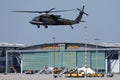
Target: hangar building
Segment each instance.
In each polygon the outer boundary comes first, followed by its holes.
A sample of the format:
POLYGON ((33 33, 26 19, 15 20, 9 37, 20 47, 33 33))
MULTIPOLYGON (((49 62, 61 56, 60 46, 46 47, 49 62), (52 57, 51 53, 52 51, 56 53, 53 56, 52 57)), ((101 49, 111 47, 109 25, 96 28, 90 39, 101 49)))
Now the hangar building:
MULTIPOLYGON (((85 65, 85 60, 87 60, 86 65, 96 71, 105 73, 110 72, 120 73, 120 44, 118 43, 101 43, 97 44, 93 43, 58 43, 44 43, 46 44, 35 45, 22 48, 18 50, 11 50, 7 51, 7 55, 8 54, 12 52, 12 53, 19 52, 21 55, 21 62, 20 66, 21 68, 21 72, 24 72, 26 70, 32 70, 37 71, 41 70, 44 66, 57 67, 63 67, 71 69, 78 67, 86 66, 85 65), (85 58, 86 57, 88 58, 85 58)), ((6 68, 8 69, 5 71, 9 72, 11 70, 7 67, 6 68)), ((8 66, 9 66, 9 63, 7 62, 6 66, 8 66)))

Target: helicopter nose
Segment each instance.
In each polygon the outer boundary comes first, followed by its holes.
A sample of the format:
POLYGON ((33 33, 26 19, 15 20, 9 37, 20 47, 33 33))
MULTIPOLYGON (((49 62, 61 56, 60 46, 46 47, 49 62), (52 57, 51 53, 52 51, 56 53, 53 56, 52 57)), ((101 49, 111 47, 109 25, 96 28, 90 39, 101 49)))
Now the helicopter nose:
POLYGON ((34 21, 29 21, 29 23, 34 24, 34 21))
POLYGON ((40 25, 41 24, 42 26, 43 22, 31 21, 28 22, 35 25, 39 24, 40 25))
POLYGON ((32 21, 30 21, 28 22, 32 24, 32 21))
POLYGON ((32 21, 30 21, 28 22, 32 24, 32 21))

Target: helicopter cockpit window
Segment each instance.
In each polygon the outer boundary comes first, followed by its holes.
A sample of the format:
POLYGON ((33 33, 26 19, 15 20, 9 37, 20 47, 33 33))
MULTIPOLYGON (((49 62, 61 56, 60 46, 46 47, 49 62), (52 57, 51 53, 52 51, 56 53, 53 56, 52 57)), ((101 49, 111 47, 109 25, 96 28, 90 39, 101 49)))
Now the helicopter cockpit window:
POLYGON ((39 19, 39 17, 34 17, 32 21, 38 21, 39 19))
POLYGON ((39 21, 43 21, 43 19, 41 18, 39 18, 39 21))
POLYGON ((33 17, 32 21, 36 21, 33 17))

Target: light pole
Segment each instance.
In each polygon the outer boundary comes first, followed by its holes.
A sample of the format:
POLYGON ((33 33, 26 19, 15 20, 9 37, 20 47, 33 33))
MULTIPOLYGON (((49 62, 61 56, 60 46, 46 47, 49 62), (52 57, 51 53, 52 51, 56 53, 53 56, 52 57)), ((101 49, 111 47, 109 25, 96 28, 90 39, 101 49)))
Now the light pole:
POLYGON ((98 74, 98 42, 102 39, 97 38, 93 39, 96 41, 96 71, 98 74))
MULTIPOLYGON (((54 57, 53 62, 53 66, 55 69, 55 37, 53 37, 53 51, 54 57)), ((55 75, 53 71, 53 78, 55 78, 55 75)))
POLYGON ((53 61, 54 68, 55 66, 55 37, 53 37, 53 47, 54 51, 53 49, 54 53, 54 63, 53 61))
POLYGON ((87 26, 85 26, 85 67, 87 67, 87 26))
POLYGON ((87 26, 85 26, 85 57, 84 55, 85 61, 85 66, 84 64, 85 70, 85 76, 87 76, 87 68, 88 66, 87 57, 88 59, 87 54, 87 26))

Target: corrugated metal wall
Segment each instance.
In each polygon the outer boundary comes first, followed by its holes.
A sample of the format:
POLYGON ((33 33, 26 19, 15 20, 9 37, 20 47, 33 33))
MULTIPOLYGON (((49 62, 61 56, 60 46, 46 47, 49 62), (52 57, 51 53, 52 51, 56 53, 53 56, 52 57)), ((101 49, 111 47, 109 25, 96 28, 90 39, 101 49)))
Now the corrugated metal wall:
POLYGON ((70 68, 71 69, 76 67, 76 52, 64 52, 63 59, 64 57, 64 64, 63 64, 66 68, 70 68))
POLYGON ((105 69, 105 52, 101 52, 103 51, 97 53, 95 52, 91 52, 91 68, 96 69, 105 69))
POLYGON ((44 52, 39 52, 41 53, 23 53, 23 58, 22 56, 23 64, 23 70, 39 70, 43 68, 44 66, 48 66, 48 53, 44 52))
MULTIPOLYGON (((81 66, 81 67, 85 65, 85 52, 83 51, 74 51, 70 52, 72 51, 64 51, 66 52, 61 51, 57 52, 59 51, 55 52, 43 52, 35 53, 37 52, 33 53, 23 53, 23 70, 39 70, 43 68, 45 66, 52 66, 61 67, 65 67, 71 69, 75 68, 76 67, 81 66)), ((102 51, 97 53, 97 55, 95 51, 88 51, 87 54, 87 65, 92 68, 95 69, 105 69, 105 54, 104 50, 102 53, 102 51)))

